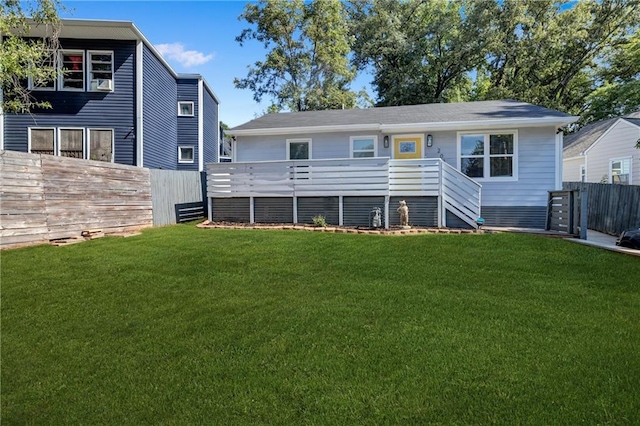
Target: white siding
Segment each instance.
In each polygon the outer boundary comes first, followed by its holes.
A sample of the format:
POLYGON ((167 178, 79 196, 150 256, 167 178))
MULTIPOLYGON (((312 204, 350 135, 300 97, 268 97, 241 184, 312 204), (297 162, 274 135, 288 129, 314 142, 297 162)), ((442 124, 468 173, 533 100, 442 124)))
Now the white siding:
POLYGON ((640 128, 622 120, 614 124, 607 133, 586 152, 587 162, 587 182, 601 182, 603 178, 608 179, 609 172, 610 160, 619 158, 632 157, 632 184, 640 185, 640 150, 636 149, 635 145, 640 137, 640 128))
POLYGON ((563 160, 563 182, 577 182, 581 181, 581 177, 580 166, 585 163, 584 157, 580 157, 582 158, 578 158, 563 160))
MULTIPOLYGON (((486 206, 546 206, 549 191, 555 188, 555 128, 551 127, 518 128, 518 181, 496 182, 486 181, 482 182, 482 204, 486 206)), ((354 136, 375 134, 371 132, 349 133, 342 133, 304 134, 292 136, 283 136, 239 137, 236 146, 236 162, 286 160, 286 138, 312 138, 312 159, 349 158, 349 137, 354 136)), ((441 158, 457 169, 457 131, 440 131, 438 132, 425 132, 425 140, 424 157, 429 158, 441 158), (433 134, 433 147, 426 147, 426 133, 433 134)), ((391 146, 388 150, 383 147, 383 134, 378 133, 378 157, 391 157, 391 146)))

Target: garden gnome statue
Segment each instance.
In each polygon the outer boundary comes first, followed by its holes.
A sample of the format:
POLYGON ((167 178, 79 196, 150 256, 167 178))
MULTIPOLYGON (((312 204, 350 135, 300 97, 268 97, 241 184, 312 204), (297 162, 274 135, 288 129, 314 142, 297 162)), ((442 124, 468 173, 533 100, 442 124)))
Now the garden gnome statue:
POLYGON ((409 228, 408 224, 409 220, 408 214, 409 210, 404 199, 398 202, 400 204, 397 210, 399 212, 400 216, 400 223, 403 228, 409 228))

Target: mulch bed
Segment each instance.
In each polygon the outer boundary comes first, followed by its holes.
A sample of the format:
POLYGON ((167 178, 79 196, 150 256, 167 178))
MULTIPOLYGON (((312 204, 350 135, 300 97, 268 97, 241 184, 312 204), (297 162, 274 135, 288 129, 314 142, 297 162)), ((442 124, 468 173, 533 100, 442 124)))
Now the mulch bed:
POLYGON ((375 229, 360 226, 356 227, 336 226, 318 227, 310 225, 296 224, 298 225, 288 224, 267 223, 253 224, 230 222, 211 222, 206 220, 196 226, 200 228, 221 229, 252 229, 267 230, 271 229, 282 230, 292 230, 316 232, 338 233, 361 234, 390 235, 440 234, 482 234, 490 231, 470 229, 446 228, 412 227, 408 230, 398 226, 392 226, 388 229, 381 228, 375 229))

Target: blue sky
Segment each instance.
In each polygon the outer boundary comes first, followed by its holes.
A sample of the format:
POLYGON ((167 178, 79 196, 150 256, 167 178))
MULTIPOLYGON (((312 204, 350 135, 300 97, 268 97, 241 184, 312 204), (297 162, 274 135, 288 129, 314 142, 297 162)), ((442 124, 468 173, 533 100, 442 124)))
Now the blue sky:
MULTIPOLYGON (((265 51, 262 45, 254 41, 241 45, 234 40, 249 24, 238 19, 247 1, 61 1, 68 10, 59 12, 61 18, 115 20, 132 21, 151 43, 162 52, 165 58, 177 72, 195 73, 202 74, 221 100, 220 111, 220 119, 233 128, 262 114, 270 103, 264 98, 262 104, 255 103, 252 91, 236 89, 233 84, 234 77, 246 77, 247 66, 264 58, 265 51)), ((359 90, 367 84, 367 77, 360 77, 352 88, 359 90)))

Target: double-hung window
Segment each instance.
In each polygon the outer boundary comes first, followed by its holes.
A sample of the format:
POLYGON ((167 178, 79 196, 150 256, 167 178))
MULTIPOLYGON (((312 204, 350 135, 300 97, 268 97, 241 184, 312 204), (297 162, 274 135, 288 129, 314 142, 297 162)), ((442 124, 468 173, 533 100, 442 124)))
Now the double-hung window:
POLYGON ((55 128, 30 128, 28 138, 29 148, 29 152, 35 154, 40 154, 55 155, 56 151, 55 142, 55 128))
POLYGON ((480 132, 458 133, 458 165, 461 172, 470 177, 476 179, 509 180, 517 180, 517 131, 493 131, 491 132, 480 132))
POLYGON ((377 141, 377 136, 356 136, 350 138, 350 147, 351 157, 355 158, 376 157, 377 141))
POLYGON ((85 158, 84 151, 84 129, 80 128, 60 128, 58 138, 59 143, 58 150, 58 155, 65 157, 84 159, 85 158))
POLYGON ((114 139, 113 134, 113 129, 89 129, 88 132, 89 145, 88 152, 88 158, 92 160, 109 162, 113 162, 113 153, 114 155, 113 143, 114 139))
POLYGON ((621 159, 615 159, 610 161, 610 183, 617 184, 621 184, 628 185, 631 181, 631 158, 623 158, 621 159))
POLYGON ((113 91, 113 52, 109 51, 88 51, 87 54, 89 86, 91 91, 113 91))
POLYGON ((55 72, 57 72, 56 63, 54 54, 51 50, 48 55, 42 58, 42 62, 39 64, 34 63, 32 66, 35 68, 33 75, 29 76, 28 81, 28 86, 30 90, 52 91, 56 90, 55 72))
POLYGON ((60 90, 80 91, 84 91, 85 87, 85 69, 84 50, 64 50, 60 52, 60 72, 58 80, 58 86, 60 90))

